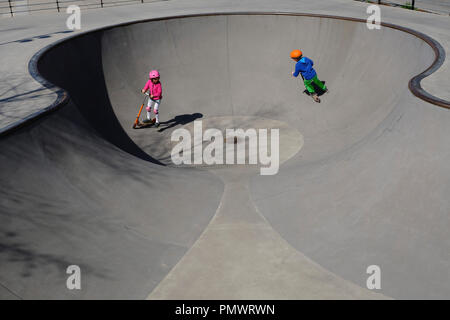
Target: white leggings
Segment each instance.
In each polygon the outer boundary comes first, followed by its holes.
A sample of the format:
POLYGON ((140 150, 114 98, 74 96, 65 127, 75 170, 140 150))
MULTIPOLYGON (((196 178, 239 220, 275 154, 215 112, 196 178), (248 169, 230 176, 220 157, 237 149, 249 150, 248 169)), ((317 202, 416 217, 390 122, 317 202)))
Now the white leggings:
POLYGON ((161 100, 153 100, 149 98, 148 101, 147 108, 146 106, 147 114, 147 119, 150 120, 151 120, 151 111, 153 104, 154 106, 154 111, 156 122, 159 123, 159 116, 158 111, 161 100))

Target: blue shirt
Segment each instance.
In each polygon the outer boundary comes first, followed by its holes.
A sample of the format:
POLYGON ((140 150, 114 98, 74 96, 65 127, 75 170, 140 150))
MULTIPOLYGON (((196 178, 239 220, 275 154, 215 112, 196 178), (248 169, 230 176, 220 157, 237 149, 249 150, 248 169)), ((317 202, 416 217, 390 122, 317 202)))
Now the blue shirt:
POLYGON ((316 72, 312 66, 314 64, 312 60, 306 57, 303 57, 296 63, 295 68, 294 77, 297 77, 300 72, 305 80, 310 80, 316 76, 316 72))

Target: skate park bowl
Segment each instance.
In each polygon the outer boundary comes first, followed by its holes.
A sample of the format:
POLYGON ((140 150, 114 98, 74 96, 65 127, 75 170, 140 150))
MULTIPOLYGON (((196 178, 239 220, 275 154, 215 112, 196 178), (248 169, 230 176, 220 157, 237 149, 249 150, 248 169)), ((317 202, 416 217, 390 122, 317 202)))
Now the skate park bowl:
POLYGON ((405 84, 434 61, 433 49, 422 40, 404 32, 388 28, 369 30, 364 23, 328 18, 269 15, 217 15, 209 16, 178 18, 125 25, 80 37, 64 43, 46 53, 40 63, 40 70, 45 78, 67 90, 76 104, 85 106, 91 114, 108 97, 110 108, 97 117, 90 115, 96 127, 102 126, 104 114, 113 111, 125 133, 144 151, 157 160, 170 165, 170 151, 174 145, 170 141, 171 130, 196 119, 206 121, 210 117, 237 117, 249 116, 286 122, 308 138, 309 142, 302 153, 302 161, 318 161, 347 148, 371 133, 392 111, 404 94, 410 94, 405 84), (162 75, 164 93, 162 110, 167 124, 156 133, 148 130, 133 130, 131 124, 143 99, 140 90, 148 79, 148 71, 157 68, 162 75), (298 94, 304 90, 302 82, 292 77, 293 62, 289 58, 290 50, 301 47, 306 56, 313 57, 319 78, 332 85, 333 94, 323 96, 324 103, 310 108, 301 108, 302 104, 311 105, 311 100, 298 94), (394 47, 399 52, 394 55, 390 49, 394 47), (60 64, 61 68, 51 68, 56 64, 60 64), (329 104, 335 105, 330 111, 329 104), (78 103, 76 99, 86 99, 78 103), (60 73, 63 66, 66 72, 60 73))
MULTIPOLYGON (((380 265, 384 283, 378 293, 385 298, 450 298, 449 215, 448 144, 450 112, 418 98, 407 83, 438 61, 437 50, 417 34, 386 26, 370 31, 363 21, 326 16, 262 14, 218 14, 174 17, 123 24, 75 36, 45 49, 35 57, 36 76, 64 90, 58 110, 0 140, 4 154, 1 158, 4 223, 1 228, 3 281, 23 298, 145 298, 153 291, 153 298, 380 298, 366 289, 367 266, 380 265), (262 176, 243 166, 218 169, 205 166, 179 168, 171 162, 172 132, 182 127, 192 132, 193 122, 201 120, 207 128, 280 128, 280 171, 274 176, 262 176), (243 288, 245 281, 260 271, 254 260, 233 256, 221 242, 208 248, 239 269, 241 286, 226 277, 227 273, 208 259, 207 239, 215 239, 213 225, 222 219, 243 225, 252 223, 268 225, 273 235, 289 247, 290 256, 300 255, 328 274, 323 279, 313 273, 305 281, 294 266, 277 278, 279 291, 252 284, 256 291, 243 288), (152 68, 160 71, 163 93, 160 114, 161 127, 131 128, 144 96, 140 93, 152 68), (290 51, 297 48, 313 60, 319 78, 330 88, 317 104, 303 92, 303 82, 291 75, 295 64, 289 57, 290 51), (81 292, 71 292, 59 283, 65 279, 65 267, 72 264, 81 265, 87 284, 81 292), (208 288, 223 287, 222 292, 197 288, 185 279, 208 279, 208 288), (187 296, 174 294, 181 286, 193 288, 187 296), (240 204, 238 189, 249 195, 240 204), (237 209, 225 212, 234 200, 237 209), (301 287, 304 281, 314 294, 301 287)), ((251 231, 225 238, 231 247, 246 247, 245 240, 251 231)), ((259 241, 253 250, 248 240, 248 252, 271 251, 259 241)), ((273 276, 269 273, 256 282, 264 283, 273 276)), ((272 270, 284 270, 283 263, 272 270)))

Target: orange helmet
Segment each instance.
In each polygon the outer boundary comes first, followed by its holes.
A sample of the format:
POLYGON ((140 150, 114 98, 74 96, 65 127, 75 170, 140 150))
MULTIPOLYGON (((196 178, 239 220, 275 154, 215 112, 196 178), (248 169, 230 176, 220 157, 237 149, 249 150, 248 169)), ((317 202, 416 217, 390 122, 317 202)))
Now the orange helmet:
POLYGON ((300 58, 302 56, 302 52, 303 51, 296 49, 292 51, 291 50, 290 57, 293 58, 300 58))

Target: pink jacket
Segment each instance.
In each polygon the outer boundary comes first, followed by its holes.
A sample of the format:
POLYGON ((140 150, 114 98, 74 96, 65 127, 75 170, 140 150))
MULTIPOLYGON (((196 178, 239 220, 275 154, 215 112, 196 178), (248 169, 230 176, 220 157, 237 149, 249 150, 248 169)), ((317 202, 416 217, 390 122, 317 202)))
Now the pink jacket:
POLYGON ((149 79, 143 89, 145 91, 149 90, 150 95, 153 95, 153 100, 158 100, 162 98, 162 88, 161 83, 153 84, 154 83, 150 80, 149 79))

